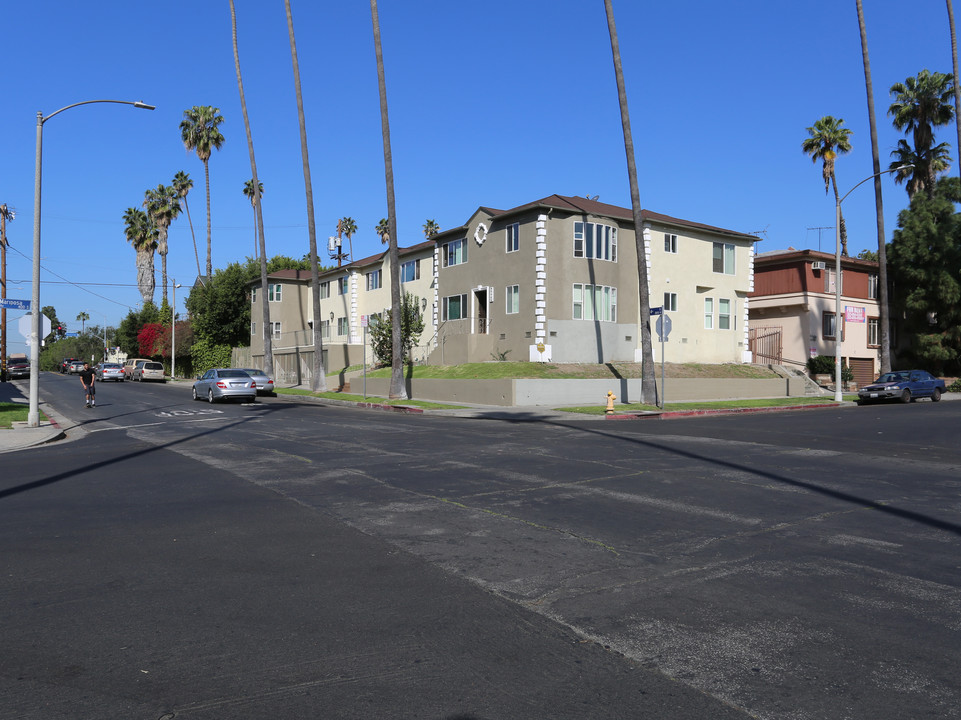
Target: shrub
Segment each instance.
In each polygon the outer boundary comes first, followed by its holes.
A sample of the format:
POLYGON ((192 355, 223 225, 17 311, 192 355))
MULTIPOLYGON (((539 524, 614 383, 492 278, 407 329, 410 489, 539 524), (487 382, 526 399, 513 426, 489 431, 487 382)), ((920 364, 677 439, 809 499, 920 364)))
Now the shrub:
MULTIPOLYGON (((811 375, 825 374, 830 375, 834 380, 835 368, 835 359, 833 356, 819 355, 809 359, 807 362, 807 367, 811 375)), ((842 382, 848 382, 853 381, 854 377, 852 369, 846 365, 842 365, 842 382)))

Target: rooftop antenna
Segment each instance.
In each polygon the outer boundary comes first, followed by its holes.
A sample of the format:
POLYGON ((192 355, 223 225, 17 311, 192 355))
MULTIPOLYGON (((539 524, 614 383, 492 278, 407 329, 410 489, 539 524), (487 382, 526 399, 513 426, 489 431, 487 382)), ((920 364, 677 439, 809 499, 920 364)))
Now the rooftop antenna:
POLYGON ((836 226, 825 226, 821 227, 810 227, 806 229, 809 231, 814 230, 818 230, 818 251, 821 252, 821 231, 826 230, 834 230, 836 226))

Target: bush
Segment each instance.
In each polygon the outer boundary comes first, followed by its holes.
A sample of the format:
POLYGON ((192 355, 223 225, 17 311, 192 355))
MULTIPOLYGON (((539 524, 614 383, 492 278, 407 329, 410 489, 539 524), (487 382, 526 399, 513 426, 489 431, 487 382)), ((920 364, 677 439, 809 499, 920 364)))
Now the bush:
MULTIPOLYGON (((825 374, 830 375, 835 381, 835 359, 833 356, 819 355, 809 359, 807 362, 807 367, 811 375, 825 374)), ((842 365, 842 369, 841 373, 843 382, 850 382, 854 380, 853 370, 846 365, 842 365)))

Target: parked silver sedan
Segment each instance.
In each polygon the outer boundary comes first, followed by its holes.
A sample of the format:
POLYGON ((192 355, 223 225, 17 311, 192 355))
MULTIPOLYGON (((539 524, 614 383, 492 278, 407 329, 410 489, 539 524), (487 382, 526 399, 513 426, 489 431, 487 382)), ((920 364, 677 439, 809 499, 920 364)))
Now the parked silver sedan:
POLYGON ((207 371, 193 384, 192 395, 194 400, 206 398, 210 403, 233 398, 238 398, 247 402, 252 402, 256 401, 257 386, 255 381, 245 372, 239 369, 214 368, 207 371))
POLYGON ((125 381, 125 376, 123 368, 119 363, 111 362, 104 362, 97 365, 95 369, 95 376, 97 380, 101 382, 111 380, 121 382, 125 381))
POLYGON ((242 371, 245 372, 256 382, 258 395, 274 395, 274 381, 261 370, 250 368, 242 368, 242 371))

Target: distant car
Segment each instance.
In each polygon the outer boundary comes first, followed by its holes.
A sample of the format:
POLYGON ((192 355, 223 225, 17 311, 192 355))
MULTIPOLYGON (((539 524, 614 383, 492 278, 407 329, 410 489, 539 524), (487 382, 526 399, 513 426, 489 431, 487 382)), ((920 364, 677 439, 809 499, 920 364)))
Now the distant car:
POLYGON ((59 370, 61 374, 68 373, 70 372, 70 367, 72 362, 78 359, 76 358, 63 358, 59 370))
POLYGON ((255 402, 257 393, 257 384, 244 370, 219 368, 209 370, 194 383, 192 389, 192 395, 194 400, 205 398, 211 403, 221 400, 236 398, 249 402, 255 402))
POLYGON ((945 385, 944 381, 923 370, 908 370, 904 371, 894 371, 882 374, 878 379, 858 391, 858 405, 885 400, 897 400, 904 403, 912 402, 918 398, 930 397, 933 402, 938 402, 945 391, 945 385))
POLYGON ((78 374, 83 371, 85 362, 81 360, 72 360, 69 364, 67 372, 70 374, 78 374))
POLYGON ((137 363, 132 374, 131 380, 140 382, 147 381, 153 381, 166 382, 164 368, 161 363, 152 361, 145 361, 147 362, 137 363))
POLYGON ((7 367, 7 373, 10 379, 30 378, 30 365, 28 361, 23 361, 17 360, 9 363, 7 367))
POLYGON ((256 382, 258 395, 274 395, 274 382, 261 370, 250 368, 242 368, 241 370, 246 373, 256 382))
POLYGON ((109 362, 104 362, 97 365, 95 369, 95 379, 102 382, 110 380, 118 382, 122 382, 126 379, 123 368, 119 363, 109 362))

